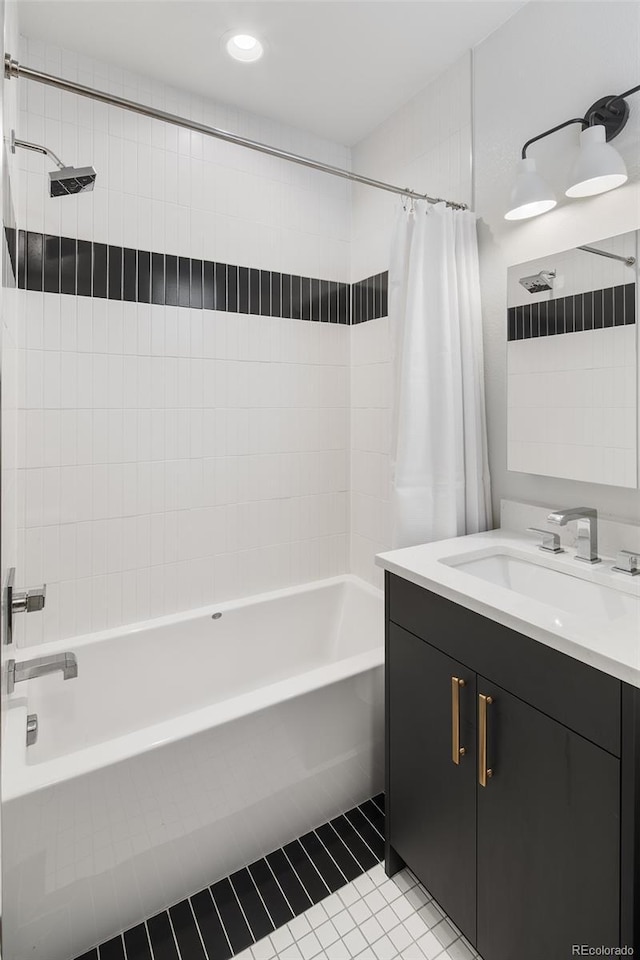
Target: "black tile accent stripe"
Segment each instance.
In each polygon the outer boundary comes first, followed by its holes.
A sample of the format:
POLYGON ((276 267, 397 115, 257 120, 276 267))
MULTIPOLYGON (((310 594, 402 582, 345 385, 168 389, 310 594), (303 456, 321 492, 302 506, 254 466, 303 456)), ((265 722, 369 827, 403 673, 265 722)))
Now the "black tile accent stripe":
POLYGON ((320 278, 302 277, 254 268, 213 262, 13 229, 7 232, 7 240, 17 266, 17 284, 20 289, 120 300, 297 319, 315 322, 344 324, 359 323, 388 315, 388 271, 383 272, 351 284, 320 278))
POLYGON ((352 324, 356 324, 388 315, 388 270, 352 284, 351 290, 352 308, 352 324))
POLYGON ((550 300, 507 308, 507 337, 508 341, 573 333, 636 323, 636 283, 631 283, 610 287, 550 300))
POLYGON ((86 953, 79 960, 143 960, 227 960, 305 911, 382 860, 384 851, 384 795, 380 794, 236 872, 86 953))

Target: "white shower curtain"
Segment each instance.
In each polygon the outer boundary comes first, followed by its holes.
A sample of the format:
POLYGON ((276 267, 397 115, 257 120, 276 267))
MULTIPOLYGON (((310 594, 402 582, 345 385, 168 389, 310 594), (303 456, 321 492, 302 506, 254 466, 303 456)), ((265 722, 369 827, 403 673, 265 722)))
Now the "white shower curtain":
POLYGON ((391 253, 389 311, 394 339, 394 398, 391 513, 393 547, 401 547, 486 530, 491 524, 490 479, 488 465, 484 390, 481 310, 475 214, 451 209, 442 204, 431 205, 421 201, 399 204, 391 253))

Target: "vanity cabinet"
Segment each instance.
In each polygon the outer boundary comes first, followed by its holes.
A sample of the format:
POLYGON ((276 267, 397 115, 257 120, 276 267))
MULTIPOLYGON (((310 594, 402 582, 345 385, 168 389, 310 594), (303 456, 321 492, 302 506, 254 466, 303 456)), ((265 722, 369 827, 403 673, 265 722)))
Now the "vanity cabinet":
POLYGON ((637 689, 401 578, 386 573, 387 816, 386 868, 390 875, 406 863, 486 960, 567 960, 576 944, 638 947, 638 907, 640 778, 638 774, 639 698, 637 689))

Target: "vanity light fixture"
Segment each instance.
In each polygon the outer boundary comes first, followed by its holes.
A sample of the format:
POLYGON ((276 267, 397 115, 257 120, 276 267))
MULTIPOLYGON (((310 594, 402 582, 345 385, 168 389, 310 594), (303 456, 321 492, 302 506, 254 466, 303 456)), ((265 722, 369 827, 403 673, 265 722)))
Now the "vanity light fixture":
POLYGON ((249 34, 237 33, 233 33, 225 36, 224 40, 227 51, 232 58, 242 62, 254 62, 262 57, 264 50, 263 44, 255 37, 249 34))
POLYGON ((582 128, 580 136, 580 150, 572 166, 565 194, 569 197, 586 197, 612 190, 626 182, 628 177, 624 161, 616 149, 608 142, 620 133, 627 121, 629 114, 629 107, 625 97, 640 91, 640 84, 620 94, 601 98, 593 104, 582 118, 574 118, 559 124, 528 140, 522 148, 522 158, 519 162, 516 179, 511 194, 509 208, 504 216, 506 220, 517 220, 530 218, 551 210, 557 203, 553 190, 536 171, 535 161, 526 155, 528 148, 534 143, 570 125, 580 124, 582 128))

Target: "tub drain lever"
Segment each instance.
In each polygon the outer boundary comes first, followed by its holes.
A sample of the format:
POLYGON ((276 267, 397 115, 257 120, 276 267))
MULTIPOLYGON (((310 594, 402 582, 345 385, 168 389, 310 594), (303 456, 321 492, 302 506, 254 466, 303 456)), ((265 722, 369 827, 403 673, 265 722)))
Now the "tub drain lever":
POLYGON ((26 733, 26 746, 32 746, 37 742, 38 736, 38 719, 37 714, 30 714, 27 716, 26 733))

